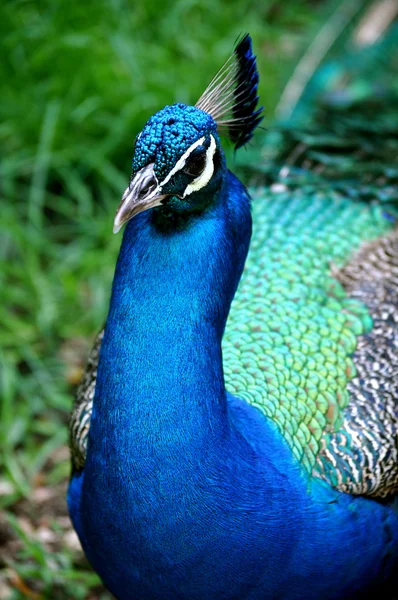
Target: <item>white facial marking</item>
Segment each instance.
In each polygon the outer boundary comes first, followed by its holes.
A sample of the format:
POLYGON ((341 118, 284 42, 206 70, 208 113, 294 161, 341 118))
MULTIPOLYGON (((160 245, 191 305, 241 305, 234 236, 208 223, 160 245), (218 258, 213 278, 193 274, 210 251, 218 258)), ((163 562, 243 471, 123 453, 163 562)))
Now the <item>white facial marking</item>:
POLYGON ((174 174, 182 169, 185 165, 187 159, 192 152, 197 147, 203 143, 206 137, 202 137, 189 147, 187 151, 183 154, 172 169, 165 178, 159 185, 159 187, 163 187, 171 178, 174 174))
POLYGON ((213 174, 214 170, 214 164, 213 159, 216 149, 216 143, 213 136, 210 134, 210 144, 206 151, 206 158, 205 167, 202 173, 191 183, 187 187, 184 192, 183 197, 184 198, 192 193, 201 189, 207 185, 211 178, 213 174))

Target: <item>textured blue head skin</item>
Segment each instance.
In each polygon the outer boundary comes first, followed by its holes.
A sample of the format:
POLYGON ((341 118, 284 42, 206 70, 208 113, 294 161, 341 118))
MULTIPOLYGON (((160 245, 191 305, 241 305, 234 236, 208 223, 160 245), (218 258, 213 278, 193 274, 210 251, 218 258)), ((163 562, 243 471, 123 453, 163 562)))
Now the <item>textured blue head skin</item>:
POLYGON ((218 138, 216 123, 210 115, 195 107, 179 103, 164 108, 151 117, 144 127, 136 142, 135 150, 132 167, 135 173, 150 163, 154 163, 154 170, 159 182, 164 179, 184 152, 198 139, 211 133, 218 138))

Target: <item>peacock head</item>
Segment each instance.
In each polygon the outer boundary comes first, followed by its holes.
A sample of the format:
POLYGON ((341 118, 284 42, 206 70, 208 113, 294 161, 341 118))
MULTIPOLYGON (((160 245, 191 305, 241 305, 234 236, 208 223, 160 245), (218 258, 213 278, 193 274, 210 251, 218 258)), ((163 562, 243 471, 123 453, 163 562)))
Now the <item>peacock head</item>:
POLYGON ((222 185, 226 172, 225 159, 220 140, 219 134, 225 134, 237 149, 249 141, 262 118, 262 108, 257 108, 258 74, 250 36, 246 34, 236 44, 233 54, 214 78, 195 106, 188 106, 181 103, 166 107, 151 117, 136 139, 133 160, 131 181, 123 196, 114 220, 114 233, 118 232, 123 224, 139 213, 152 208, 164 206, 168 215, 178 212, 203 210, 212 200, 222 185))

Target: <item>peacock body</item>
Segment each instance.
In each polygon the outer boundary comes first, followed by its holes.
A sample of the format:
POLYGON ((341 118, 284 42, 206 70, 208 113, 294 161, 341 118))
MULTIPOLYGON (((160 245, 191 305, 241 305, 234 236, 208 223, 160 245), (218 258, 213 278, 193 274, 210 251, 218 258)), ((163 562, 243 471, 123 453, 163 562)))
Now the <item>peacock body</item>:
POLYGON ((343 70, 344 96, 335 81, 303 127, 282 126, 270 132, 261 158, 263 183, 252 190, 252 201, 241 182, 227 170, 219 136, 224 131, 238 148, 249 140, 262 115, 257 106, 257 73, 249 36, 241 38, 232 57, 194 108, 180 104, 165 108, 149 120, 135 143, 132 180, 124 195, 115 220, 116 231, 126 222, 105 330, 98 336, 79 390, 71 422, 72 475, 68 493, 69 510, 86 555, 112 593, 121 600, 177 598, 195 600, 294 598, 359 598, 384 592, 398 581, 398 286, 397 95, 390 79, 395 32, 385 41, 368 50, 373 61, 384 60, 378 76, 370 79, 365 67, 343 70))

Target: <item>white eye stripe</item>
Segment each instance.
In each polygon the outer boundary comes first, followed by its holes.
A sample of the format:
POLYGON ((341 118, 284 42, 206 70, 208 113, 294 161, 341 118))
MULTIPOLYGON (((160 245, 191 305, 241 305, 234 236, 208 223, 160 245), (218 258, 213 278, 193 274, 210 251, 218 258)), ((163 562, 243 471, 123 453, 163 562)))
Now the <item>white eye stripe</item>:
POLYGON ((179 171, 184 167, 187 160, 191 153, 200 145, 204 142, 205 138, 206 137, 202 137, 189 147, 187 151, 183 154, 172 169, 165 178, 159 185, 160 188, 167 184, 169 180, 173 177, 173 175, 179 171))
POLYGON ((213 136, 210 134, 210 144, 206 151, 205 167, 202 173, 191 183, 187 187, 184 192, 183 197, 184 198, 192 193, 201 189, 207 185, 211 178, 213 174, 214 170, 214 164, 213 159, 216 149, 216 143, 213 136))

